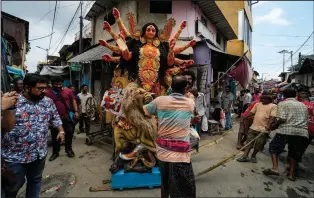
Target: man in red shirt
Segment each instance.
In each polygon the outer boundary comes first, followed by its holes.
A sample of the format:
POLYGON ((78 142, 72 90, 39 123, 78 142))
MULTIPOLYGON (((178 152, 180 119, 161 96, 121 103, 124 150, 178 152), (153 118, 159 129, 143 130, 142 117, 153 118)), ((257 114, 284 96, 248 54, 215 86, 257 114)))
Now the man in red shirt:
MULTIPOLYGON (((306 148, 307 148, 309 144, 310 144, 313 139, 314 135, 314 105, 313 103, 309 101, 309 93, 308 89, 302 87, 298 89, 297 100, 301 102, 305 105, 307 106, 308 110, 309 119, 308 120, 308 126, 309 140, 308 144, 306 148)), ((304 152, 306 150, 305 148, 304 152)))
MULTIPOLYGON (((65 151, 68 157, 73 158, 75 155, 72 149, 72 142, 75 126, 74 122, 79 119, 79 113, 78 108, 75 97, 71 89, 62 86, 62 79, 59 77, 51 77, 52 88, 46 91, 46 96, 52 99, 56 106, 58 112, 62 120, 62 124, 65 131, 65 151), (72 117, 72 111, 76 114, 72 117), (69 109, 71 108, 70 102, 72 105, 73 109, 69 109)), ((56 140, 57 131, 54 127, 51 131, 52 137, 53 153, 49 160, 49 161, 53 161, 59 156, 60 148, 60 142, 56 140)))

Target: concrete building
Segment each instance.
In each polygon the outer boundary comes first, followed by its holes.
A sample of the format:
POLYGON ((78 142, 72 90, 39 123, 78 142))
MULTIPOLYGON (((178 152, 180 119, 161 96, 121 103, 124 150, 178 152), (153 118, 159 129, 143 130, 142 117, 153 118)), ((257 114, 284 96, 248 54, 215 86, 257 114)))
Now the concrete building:
POLYGON ((7 52, 7 57, 8 65, 21 69, 25 72, 26 72, 25 62, 26 60, 26 55, 29 50, 30 50, 29 37, 29 22, 27 21, 7 13, 1 11, 1 25, 2 39, 4 39, 4 42, 6 46, 7 52))
MULTIPOLYGON (((99 0, 94 2, 90 9, 86 14, 85 19, 91 21, 91 27, 92 47, 87 51, 71 59, 69 62, 80 62, 89 63, 90 79, 91 84, 90 87, 94 94, 99 93, 100 98, 105 90, 110 87, 110 83, 112 72, 113 67, 109 67, 110 64, 102 61, 102 55, 111 52, 98 44, 98 40, 105 40, 108 42, 112 42, 110 35, 103 30, 103 21, 109 22, 115 32, 118 32, 118 28, 112 13, 112 8, 115 7, 120 11, 122 20, 124 20, 126 26, 128 26, 126 16, 130 11, 136 16, 137 22, 137 27, 140 28, 147 22, 153 22, 161 29, 166 23, 167 19, 174 18, 176 21, 176 25, 173 29, 173 33, 177 30, 183 20, 187 20, 187 26, 182 32, 176 46, 183 45, 195 38, 197 42, 194 48, 185 51, 178 56, 187 59, 194 59, 195 65, 190 68, 196 72, 198 81, 196 85, 200 91, 206 92, 209 84, 216 81, 220 73, 225 71, 243 54, 246 49, 250 49, 252 25, 252 20, 249 3, 241 1, 235 3, 231 1, 226 2, 202 0, 196 1, 158 1, 136 0, 123 0, 101 1, 99 0)), ((251 62, 251 51, 249 50, 247 57, 251 62)))

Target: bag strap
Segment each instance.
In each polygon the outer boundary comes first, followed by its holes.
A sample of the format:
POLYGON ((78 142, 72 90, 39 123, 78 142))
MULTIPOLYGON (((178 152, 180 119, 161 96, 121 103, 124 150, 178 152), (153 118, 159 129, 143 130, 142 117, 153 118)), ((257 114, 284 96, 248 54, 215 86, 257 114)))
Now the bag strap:
POLYGON ((57 97, 57 99, 61 102, 62 102, 65 107, 67 112, 71 112, 70 111, 67 105, 66 104, 66 103, 63 97, 61 96, 60 92, 56 93, 53 91, 53 92, 57 97))

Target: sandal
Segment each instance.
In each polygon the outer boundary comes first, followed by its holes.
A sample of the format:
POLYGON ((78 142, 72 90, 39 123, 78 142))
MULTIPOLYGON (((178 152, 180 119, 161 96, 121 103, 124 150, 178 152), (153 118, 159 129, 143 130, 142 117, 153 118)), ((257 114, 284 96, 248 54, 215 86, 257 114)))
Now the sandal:
POLYGON ((250 159, 246 157, 247 158, 240 157, 242 158, 238 158, 237 161, 240 162, 250 162, 250 159))
POLYGON ((273 175, 279 176, 280 175, 279 172, 274 171, 274 170, 269 168, 269 169, 264 170, 263 172, 266 176, 273 175))

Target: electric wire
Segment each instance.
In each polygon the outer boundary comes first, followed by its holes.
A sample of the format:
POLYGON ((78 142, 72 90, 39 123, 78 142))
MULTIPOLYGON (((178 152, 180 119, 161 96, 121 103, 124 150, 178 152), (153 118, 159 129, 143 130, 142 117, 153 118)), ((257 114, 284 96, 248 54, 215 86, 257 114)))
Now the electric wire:
POLYGON ((54 54, 60 45, 64 40, 68 31, 69 31, 69 29, 71 26, 74 20, 74 19, 78 13, 78 11, 80 7, 80 5, 79 5, 76 10, 67 28, 64 34, 63 35, 63 36, 55 49, 52 54, 54 54))
POLYGON ((51 35, 49 43, 48 52, 49 53, 51 45, 52 38, 52 34, 54 27, 56 14, 57 6, 58 1, 56 1, 55 6, 53 20, 52 26, 51 35))
MULTIPOLYGON (((50 10, 44 15, 35 23, 31 26, 30 27, 30 28, 34 28, 36 26, 49 14, 53 11, 55 10, 53 9, 51 10, 50 10)), ((60 5, 56 8, 59 9, 64 8, 76 5, 79 3, 74 3, 76 4, 73 4, 65 6, 60 6, 60 5)))

